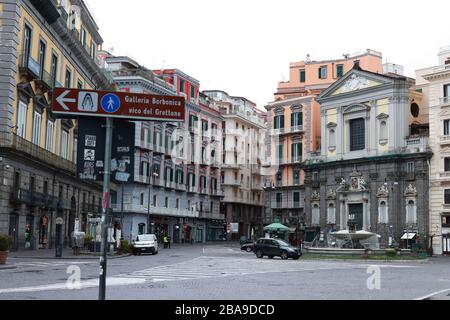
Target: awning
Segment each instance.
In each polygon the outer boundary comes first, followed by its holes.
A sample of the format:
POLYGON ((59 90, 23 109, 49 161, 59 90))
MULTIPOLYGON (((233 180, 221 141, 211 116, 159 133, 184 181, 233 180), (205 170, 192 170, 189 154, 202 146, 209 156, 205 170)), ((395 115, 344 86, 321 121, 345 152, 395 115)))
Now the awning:
POLYGON ((400 238, 403 240, 409 240, 413 239, 416 235, 416 233, 406 233, 400 238))
POLYGON ((289 227, 288 229, 288 233, 296 233, 297 228, 293 227, 289 227))

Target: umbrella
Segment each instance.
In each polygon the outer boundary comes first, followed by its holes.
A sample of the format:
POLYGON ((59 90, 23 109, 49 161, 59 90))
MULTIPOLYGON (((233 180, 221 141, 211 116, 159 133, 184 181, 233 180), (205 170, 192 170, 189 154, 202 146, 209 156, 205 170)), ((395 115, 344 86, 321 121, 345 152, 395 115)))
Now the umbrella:
POLYGON ((289 228, 286 226, 279 223, 273 223, 269 225, 265 227, 264 226, 264 230, 269 231, 288 231, 289 228))

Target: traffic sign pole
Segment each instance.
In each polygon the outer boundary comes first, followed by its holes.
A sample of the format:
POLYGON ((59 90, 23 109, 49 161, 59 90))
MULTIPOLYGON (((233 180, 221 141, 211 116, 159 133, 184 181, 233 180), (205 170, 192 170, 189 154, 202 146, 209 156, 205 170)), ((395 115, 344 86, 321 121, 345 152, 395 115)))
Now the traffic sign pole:
POLYGON ((106 137, 105 146, 104 169, 103 194, 102 205, 102 232, 101 251, 100 264, 99 287, 99 300, 105 300, 106 290, 106 280, 107 264, 108 238, 108 219, 110 187, 111 163, 112 136, 113 124, 113 119, 110 117, 106 117, 106 137))

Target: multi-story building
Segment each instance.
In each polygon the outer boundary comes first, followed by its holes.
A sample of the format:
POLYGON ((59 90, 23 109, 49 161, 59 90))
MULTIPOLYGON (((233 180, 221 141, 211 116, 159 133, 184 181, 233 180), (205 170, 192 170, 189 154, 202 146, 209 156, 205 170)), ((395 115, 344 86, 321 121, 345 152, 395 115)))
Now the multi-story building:
MULTIPOLYGON (((199 82, 177 69, 150 71, 128 57, 116 57, 107 55, 104 59, 108 68, 114 75, 114 80, 120 91, 164 95, 183 95, 186 99, 186 119, 182 123, 147 121, 136 121, 135 146, 135 181, 119 187, 114 202, 114 212, 117 219, 123 218, 123 227, 124 237, 130 239, 139 234, 150 232, 160 235, 168 234, 175 243, 197 241, 224 240, 223 217, 220 213, 220 140, 219 131, 220 121, 218 109, 211 105, 206 97, 199 92, 199 82)), ((100 54, 105 56, 105 51, 100 54)))
POLYGON ((435 253, 439 254, 443 253, 446 254, 450 253, 450 46, 441 48, 438 55, 439 58, 437 66, 416 71, 417 84, 417 88, 423 91, 424 99, 429 108, 429 122, 430 136, 429 143, 433 153, 430 169, 430 236, 433 236, 433 248, 435 253))
POLYGON ((73 120, 59 120, 51 113, 52 88, 57 87, 71 87, 91 89, 109 89, 113 81, 95 63, 97 48, 102 42, 96 23, 82 0, 61 1, 1 0, 0 5, 0 18, 2 26, 0 30, 1 53, 0 80, 0 178, 2 182, 0 193, 0 233, 10 234, 12 241, 12 250, 27 248, 51 248, 55 243, 56 218, 63 223, 64 241, 68 242, 76 224, 80 223, 80 229, 84 230, 88 214, 98 213, 100 207, 101 189, 97 184, 85 183, 76 178, 75 169, 77 137, 77 122, 73 120))
POLYGON ((383 72, 381 53, 372 50, 368 50, 363 53, 351 55, 344 55, 343 59, 316 61, 311 61, 308 57, 305 61, 290 63, 290 78, 288 82, 280 82, 275 96, 275 101, 270 103, 266 106, 268 123, 267 138, 267 156, 269 160, 265 186, 266 194, 266 211, 264 223, 269 224, 276 218, 290 227, 290 231, 293 238, 300 236, 295 230, 304 221, 305 205, 303 162, 319 150, 322 134, 320 116, 320 107, 316 100, 317 95, 340 78, 353 67, 354 61, 358 60, 361 66, 372 72, 383 72))
POLYGON ((305 191, 306 233, 305 242, 327 240, 329 232, 352 228, 373 232, 381 236, 379 243, 385 247, 398 244, 404 247, 410 247, 414 242, 426 245, 429 233, 428 220, 428 162, 431 157, 431 153, 428 147, 428 113, 420 92, 415 91, 415 80, 391 73, 380 74, 363 70, 356 61, 354 67, 341 78, 319 95, 317 99, 321 107, 321 155, 312 156, 305 165, 305 191))
POLYGON ((263 235, 264 194, 263 187, 262 165, 265 157, 265 112, 257 108, 256 104, 243 97, 234 97, 221 90, 210 90, 202 92, 211 98, 213 106, 219 109, 222 119, 221 129, 222 133, 222 164, 221 183, 224 194, 220 211, 226 216, 227 224, 238 224, 238 230, 229 230, 228 239, 238 240, 242 235, 248 239, 263 235))

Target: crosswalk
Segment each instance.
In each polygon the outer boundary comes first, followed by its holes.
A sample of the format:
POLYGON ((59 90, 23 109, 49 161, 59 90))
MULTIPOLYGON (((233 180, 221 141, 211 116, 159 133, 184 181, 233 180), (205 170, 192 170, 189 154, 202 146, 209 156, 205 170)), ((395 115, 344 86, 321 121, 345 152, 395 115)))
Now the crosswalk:
MULTIPOLYGON (((154 282, 171 281, 192 280, 233 276, 240 276, 278 272, 299 272, 304 271, 327 270, 349 269, 362 268, 366 269, 370 264, 352 263, 342 263, 332 264, 324 262, 293 260, 279 260, 238 258, 205 256, 201 256, 192 260, 166 266, 160 266, 123 274, 115 275, 114 278, 126 278, 143 279, 154 282)), ((381 267, 394 267, 407 268, 411 266, 379 265, 381 267)))
POLYGON ((49 262, 39 261, 30 261, 28 262, 17 262, 11 265, 13 267, 16 269, 35 268, 42 268, 63 267, 73 265, 81 265, 94 264, 94 263, 98 264, 98 261, 53 261, 49 262))

